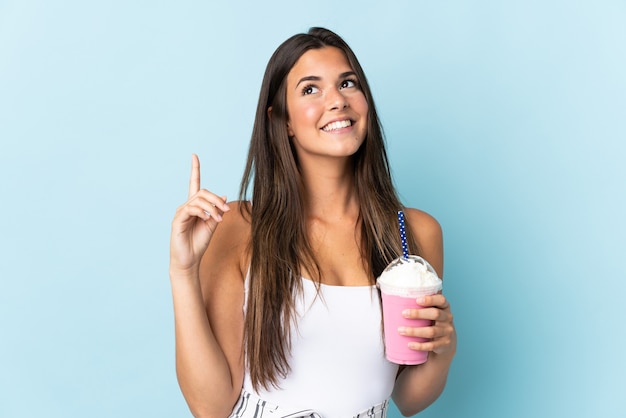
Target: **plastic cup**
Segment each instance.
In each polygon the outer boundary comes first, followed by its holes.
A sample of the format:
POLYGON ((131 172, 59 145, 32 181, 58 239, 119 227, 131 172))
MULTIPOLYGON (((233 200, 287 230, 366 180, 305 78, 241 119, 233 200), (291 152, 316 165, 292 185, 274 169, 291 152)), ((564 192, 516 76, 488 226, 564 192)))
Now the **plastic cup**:
MULTIPOLYGON (((432 325, 432 320, 413 319, 405 318, 401 313, 406 309, 418 309, 423 308, 415 302, 417 297, 435 294, 441 290, 442 286, 439 278, 437 284, 431 284, 427 286, 401 286, 385 283, 378 279, 378 286, 381 291, 383 317, 385 350, 386 358, 393 363, 407 365, 415 365, 425 363, 428 357, 428 351, 414 350, 409 348, 409 342, 424 342, 429 339, 398 334, 398 327, 423 327, 432 325)), ((386 268, 385 272, 395 268, 402 264, 413 263, 421 263, 432 273, 436 276, 436 272, 428 262, 419 256, 410 256, 406 258, 400 258, 395 260, 386 268)), ((417 277, 414 282, 419 283, 417 277)))

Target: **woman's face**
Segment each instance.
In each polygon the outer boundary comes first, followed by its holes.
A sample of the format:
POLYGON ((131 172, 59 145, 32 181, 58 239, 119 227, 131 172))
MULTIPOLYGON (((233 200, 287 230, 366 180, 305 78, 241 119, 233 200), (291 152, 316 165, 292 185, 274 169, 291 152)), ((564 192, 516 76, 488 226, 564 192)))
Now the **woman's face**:
POLYGON ((353 155, 363 143, 367 129, 368 104, 364 95, 360 88, 360 83, 342 51, 334 47, 326 47, 319 49, 309 50, 301 56, 287 76, 287 89, 286 98, 289 117, 288 132, 294 144, 299 159, 302 163, 305 158, 323 157, 328 158, 347 157, 353 155))

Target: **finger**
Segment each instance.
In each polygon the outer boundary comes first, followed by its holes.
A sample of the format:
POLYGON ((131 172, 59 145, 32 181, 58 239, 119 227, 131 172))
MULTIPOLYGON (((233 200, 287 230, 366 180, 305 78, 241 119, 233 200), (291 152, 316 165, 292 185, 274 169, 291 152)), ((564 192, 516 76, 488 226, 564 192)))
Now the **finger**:
POLYGON ((188 216, 192 217, 196 217, 201 219, 205 221, 208 221, 212 219, 218 222, 221 222, 222 218, 219 213, 214 213, 213 211, 201 206, 197 205, 189 206, 186 208, 188 216))
POLYGON ((191 201, 186 205, 188 214, 192 216, 196 216, 204 220, 208 220, 212 218, 219 222, 222 220, 222 212, 212 203, 203 199, 198 198, 191 201))
POLYGON ((451 348, 453 344, 453 337, 449 334, 447 334, 430 340, 422 341, 412 341, 408 343, 409 348, 414 350, 429 351, 440 352, 444 352, 451 348))
POLYGON ((200 190, 200 165, 198 156, 196 154, 192 154, 192 168, 189 185, 189 192, 188 197, 190 198, 200 190))
POLYGON ((211 218, 210 213, 207 213, 199 204, 186 204, 181 206, 177 209, 176 214, 174 218, 174 223, 179 223, 184 224, 188 222, 192 218, 196 217, 202 220, 208 220, 211 218))
POLYGON ((425 342, 412 342, 408 343, 409 348, 413 350, 426 351, 434 351, 444 344, 433 341, 427 341, 425 342))
POLYGON ((215 206, 216 205, 211 205, 211 208, 203 209, 203 213, 207 216, 207 219, 212 218, 216 220, 217 221, 221 221, 222 217, 220 213, 216 211, 215 206))
POLYGON ((229 211, 230 209, 230 208, 227 203, 227 196, 223 195, 225 196, 221 196, 222 202, 222 210, 225 211, 229 211))
POLYGON ((225 212, 229 211, 230 208, 226 202, 227 200, 226 196, 218 196, 211 192, 205 189, 202 189, 197 192, 195 196, 189 200, 189 204, 194 204, 202 206, 207 212, 214 214, 218 213, 221 215, 225 212))
POLYGON ((449 303, 443 294, 435 294, 433 295, 423 296, 416 299, 416 304, 423 307, 438 307, 442 309, 446 309, 449 307, 449 303))
POLYGON ((405 309, 402 313, 403 317, 409 319, 418 319, 425 320, 442 321, 451 320, 452 315, 450 311, 435 307, 431 307, 427 308, 405 309))
POLYGON ((401 335, 409 337, 417 337, 426 339, 430 339, 434 338, 438 336, 438 330, 433 326, 426 326, 422 327, 399 327, 397 332, 401 335))

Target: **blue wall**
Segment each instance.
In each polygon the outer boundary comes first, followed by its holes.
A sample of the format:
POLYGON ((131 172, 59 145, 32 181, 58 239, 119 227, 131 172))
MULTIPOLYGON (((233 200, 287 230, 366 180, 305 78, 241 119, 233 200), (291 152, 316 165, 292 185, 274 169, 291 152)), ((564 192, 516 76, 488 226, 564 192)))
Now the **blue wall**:
POLYGON ((459 334, 459 349, 445 393, 422 417, 618 417, 626 411, 624 337, 626 270, 624 265, 626 145, 626 2, 622 1, 422 1, 376 2, 369 0, 336 2, 74 1, 0 0, 0 417, 74 417, 189 416, 175 380, 170 289, 167 272, 169 225, 175 208, 185 200, 190 153, 201 154, 204 186, 234 198, 243 167, 261 76, 270 54, 286 37, 318 24, 341 33, 357 53, 369 77, 387 135, 395 179, 407 204, 430 211, 443 224, 446 242, 445 290, 452 302, 459 334))

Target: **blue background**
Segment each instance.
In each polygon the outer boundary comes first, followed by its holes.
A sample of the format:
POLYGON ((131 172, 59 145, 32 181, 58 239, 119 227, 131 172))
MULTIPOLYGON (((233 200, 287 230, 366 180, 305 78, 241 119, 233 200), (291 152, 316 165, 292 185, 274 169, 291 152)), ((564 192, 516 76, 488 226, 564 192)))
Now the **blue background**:
POLYGON ((172 311, 168 272, 169 227, 175 208, 185 200, 191 152, 200 154, 204 186, 235 199, 243 167, 262 73, 272 51, 287 37, 317 24, 341 33, 358 55, 372 86, 387 136, 394 177, 406 204, 428 211, 441 221, 446 239, 445 290, 454 307, 460 347, 444 395, 420 417, 619 417, 626 411, 624 336, 626 270, 624 266, 626 145, 626 1, 319 1, 315 2, 75 1, 0 0, 0 417, 160 417, 189 416, 175 379, 172 311))

